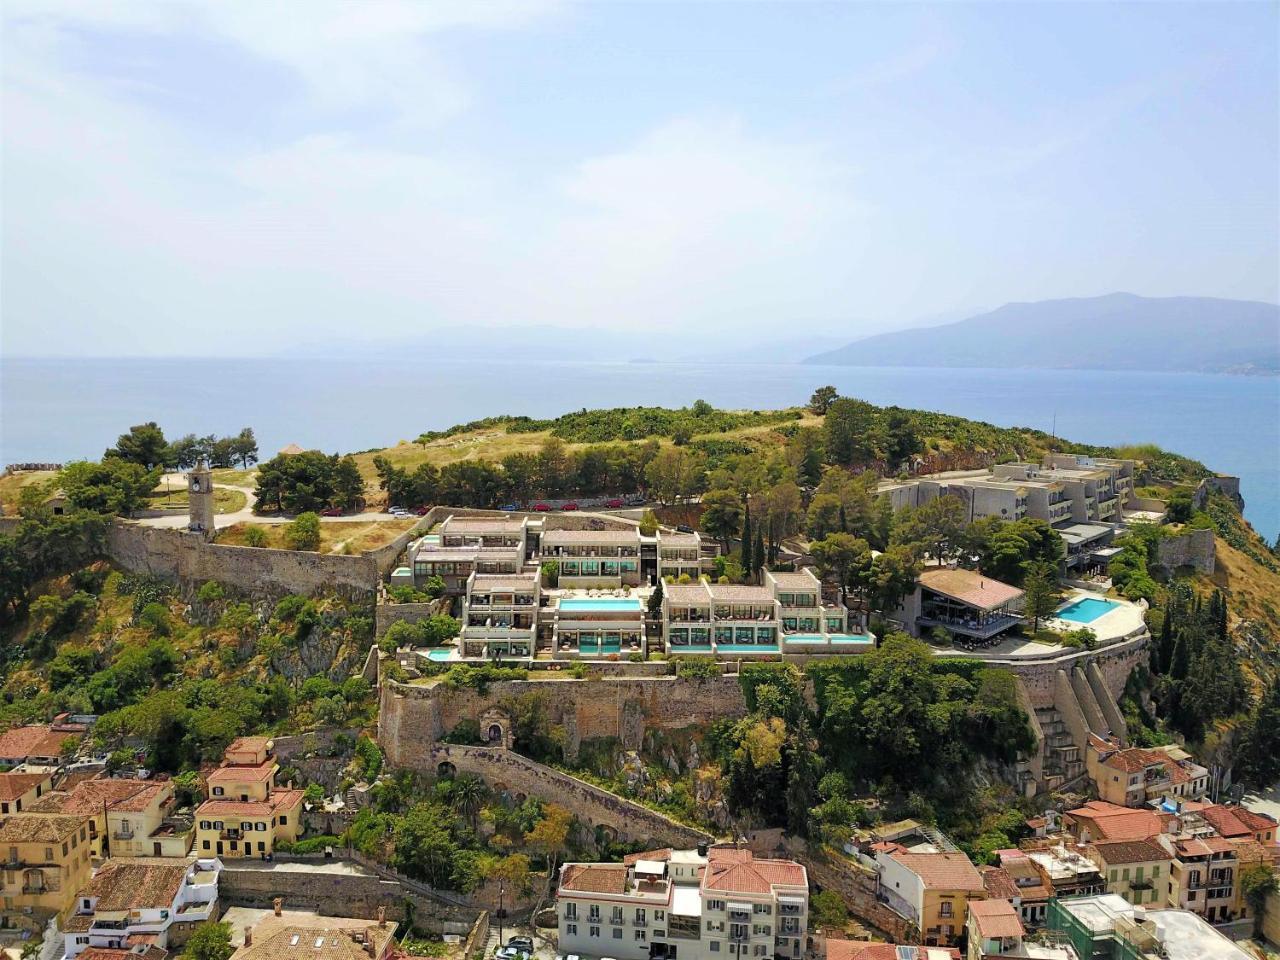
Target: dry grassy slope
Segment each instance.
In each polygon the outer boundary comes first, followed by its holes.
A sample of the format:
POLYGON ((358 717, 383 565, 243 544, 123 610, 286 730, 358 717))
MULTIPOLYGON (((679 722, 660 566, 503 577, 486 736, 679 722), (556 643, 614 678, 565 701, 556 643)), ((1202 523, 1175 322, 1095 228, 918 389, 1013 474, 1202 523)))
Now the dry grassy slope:
MULTIPOLYGON (((1221 589, 1228 599, 1233 634, 1246 650, 1245 667, 1256 683, 1280 674, 1280 572, 1273 571, 1219 537, 1216 541, 1217 552, 1216 569, 1212 576, 1199 576, 1196 581, 1204 594, 1215 588, 1221 589)), ((1259 539, 1257 545, 1265 551, 1265 547, 1259 539)))

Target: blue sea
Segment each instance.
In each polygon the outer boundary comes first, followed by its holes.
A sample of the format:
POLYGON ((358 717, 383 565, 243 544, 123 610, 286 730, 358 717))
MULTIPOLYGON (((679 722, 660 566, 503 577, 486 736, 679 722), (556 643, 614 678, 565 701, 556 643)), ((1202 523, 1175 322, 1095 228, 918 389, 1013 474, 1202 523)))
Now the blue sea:
POLYGON ((1198 459, 1217 471, 1241 476, 1247 519, 1270 541, 1280 532, 1280 379, 1194 374, 1043 370, 829 367, 791 364, 695 364, 521 361, 517 359, 425 360, 156 359, 6 360, 0 365, 0 459, 3 463, 98 457, 128 425, 155 419, 168 435, 230 433, 252 425, 265 455, 293 442, 330 451, 357 451, 414 439, 421 432, 504 412, 546 417, 577 409, 637 405, 686 405, 700 398, 722 407, 765 409, 805 403, 815 387, 830 383, 843 393, 876 403, 937 410, 1003 425, 1036 427, 1082 443, 1111 444, 1150 442, 1198 459))

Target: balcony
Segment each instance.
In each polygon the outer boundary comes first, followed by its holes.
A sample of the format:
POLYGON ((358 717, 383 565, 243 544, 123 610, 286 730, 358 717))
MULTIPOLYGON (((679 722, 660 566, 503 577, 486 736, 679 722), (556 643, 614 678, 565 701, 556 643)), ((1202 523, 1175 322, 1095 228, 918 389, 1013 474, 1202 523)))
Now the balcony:
POLYGON ((128 827, 116 829, 111 832, 111 838, 114 840, 132 840, 134 837, 134 832, 132 828, 126 828, 128 827))

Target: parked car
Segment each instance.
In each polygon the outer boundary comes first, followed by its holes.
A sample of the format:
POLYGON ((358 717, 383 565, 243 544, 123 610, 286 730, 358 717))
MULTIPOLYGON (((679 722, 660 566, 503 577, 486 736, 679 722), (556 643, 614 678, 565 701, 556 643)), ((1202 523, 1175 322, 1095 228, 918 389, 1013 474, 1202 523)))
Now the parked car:
POLYGON ((552 510, 551 506, 549 504, 542 502, 534 503, 533 510, 537 512, 548 512, 552 510))
POLYGON ((620 498, 611 498, 605 501, 605 506, 608 508, 622 508, 625 502, 620 498))
POLYGON ((323 517, 337 517, 343 515, 343 510, 336 507, 331 507, 320 511, 319 515, 323 517))
POLYGON ((682 524, 676 526, 676 530, 681 533, 691 534, 695 532, 694 528, 688 525, 682 524))
POLYGON ((560 509, 563 511, 577 511, 579 508, 578 503, 570 501, 562 505, 560 509))
POLYGON ((515 503, 509 503, 508 504, 504 504, 499 507, 499 510, 506 512, 513 512, 517 511, 518 507, 515 503))
POLYGON ((420 516, 424 516, 430 512, 430 508, 426 506, 420 506, 414 510, 415 515, 420 516))
POLYGON ((529 960, 530 954, 527 952, 506 947, 500 947, 495 950, 495 955, 496 960, 529 960))
POLYGON ((509 939, 506 944, 508 949, 513 949, 530 953, 534 952, 534 944, 532 938, 527 936, 516 936, 509 939))

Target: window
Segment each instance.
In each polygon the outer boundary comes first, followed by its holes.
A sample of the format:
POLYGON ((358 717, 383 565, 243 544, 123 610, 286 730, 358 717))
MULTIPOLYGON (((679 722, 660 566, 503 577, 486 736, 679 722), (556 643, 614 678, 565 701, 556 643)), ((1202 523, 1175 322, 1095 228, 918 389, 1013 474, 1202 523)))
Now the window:
POLYGON ((576 923, 566 923, 566 932, 568 935, 575 936, 577 935, 577 927, 576 923))
POLYGON ((210 841, 206 839, 202 841, 202 847, 205 851, 210 849, 210 841))
POLYGON ((720 948, 720 941, 711 941, 709 945, 711 952, 719 952, 720 948))
POLYGON ((643 908, 636 908, 634 918, 634 923, 639 926, 647 924, 646 910, 643 908))
POLYGON ((263 822, 258 822, 253 826, 256 831, 264 832, 266 829, 266 824, 263 822))
POLYGON ((940 904, 939 915, 942 917, 950 918, 953 914, 953 904, 949 901, 944 901, 940 904))
POLYGON ((620 906, 613 906, 611 913, 611 924, 621 925, 624 921, 623 914, 623 908, 620 906))
POLYGON ((596 926, 589 926, 589 936, 596 938, 600 937, 600 927, 596 926))
POLYGON ((598 923, 600 919, 600 908, 598 904, 591 904, 589 907, 589 920, 594 923, 598 923))
POLYGON ((759 914, 764 914, 769 915, 772 911, 771 904, 753 904, 753 912, 759 914))
POLYGON ((224 788, 218 786, 212 787, 212 795, 217 796, 224 796, 224 788))
POLYGON ((576 920, 578 915, 576 902, 570 902, 566 904, 565 911, 565 919, 576 920))
POLYGON ((623 931, 620 927, 616 927, 612 929, 612 935, 613 939, 622 939, 623 935, 623 931))
POLYGON ((661 910, 654 910, 654 917, 655 921, 665 921, 665 911, 661 910))
POLYGON ((281 826, 287 825, 287 816, 281 815, 279 819, 279 822, 281 826))
MULTIPOLYGON (((53 848, 47 847, 44 852, 44 858, 46 862, 52 862, 54 859, 53 852, 53 848)), ((66 847, 64 843, 63 848, 64 857, 66 853, 66 847)))
MULTIPOLYGON (((646 931, 641 929, 637 929, 634 933, 634 939, 638 942, 645 942, 646 938, 646 931)), ((622 931, 618 931, 619 933, 622 931)))
POLYGON ((713 899, 707 901, 707 909, 722 911, 725 909, 725 903, 723 900, 713 899))

